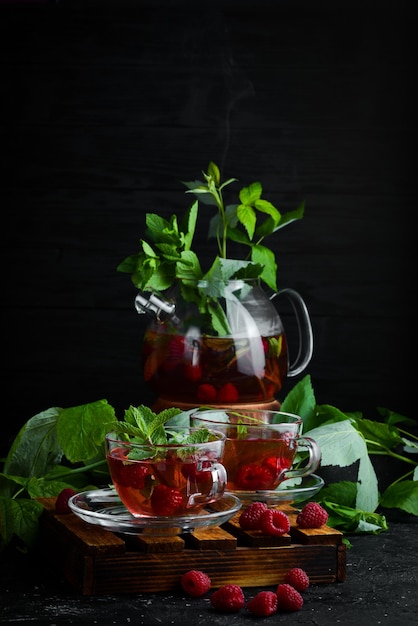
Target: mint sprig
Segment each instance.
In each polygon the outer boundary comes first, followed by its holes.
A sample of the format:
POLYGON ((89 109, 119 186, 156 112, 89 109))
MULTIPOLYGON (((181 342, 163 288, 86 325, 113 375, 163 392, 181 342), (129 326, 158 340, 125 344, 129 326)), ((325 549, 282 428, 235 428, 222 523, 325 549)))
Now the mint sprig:
POLYGON ((283 214, 269 201, 262 197, 263 190, 261 183, 255 182, 239 191, 236 204, 227 204, 224 199, 225 188, 237 181, 235 177, 222 182, 218 165, 210 161, 207 173, 203 172, 203 179, 184 183, 188 192, 197 197, 180 221, 176 215, 166 219, 154 213, 147 213, 144 237, 140 241, 140 251, 124 259, 117 267, 118 271, 130 274, 133 283, 140 291, 161 292, 168 290, 175 284, 179 285, 183 299, 188 302, 194 302, 202 315, 206 315, 215 332, 222 336, 230 331, 226 318, 218 299, 228 297, 225 287, 231 279, 259 279, 271 289, 277 292, 277 265, 275 254, 264 243, 264 239, 290 223, 303 217, 304 211, 304 201, 294 210, 283 214), (207 269, 203 269, 203 264, 192 247, 198 221, 199 203, 216 208, 215 213, 210 220, 208 237, 216 240, 215 254, 207 269), (242 258, 229 258, 228 253, 228 242, 234 242, 242 251, 242 258), (214 286, 215 291, 209 294, 206 288, 198 288, 199 280, 214 286))

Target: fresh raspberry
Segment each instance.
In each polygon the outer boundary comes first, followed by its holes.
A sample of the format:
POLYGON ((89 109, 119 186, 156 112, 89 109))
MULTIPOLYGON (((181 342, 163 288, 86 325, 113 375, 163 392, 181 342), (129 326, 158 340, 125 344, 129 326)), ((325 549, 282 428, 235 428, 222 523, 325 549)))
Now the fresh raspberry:
POLYGON ((235 385, 231 383, 227 383, 223 385, 219 391, 218 396, 217 402, 222 404, 223 403, 225 404, 237 402, 239 397, 239 393, 235 385))
POLYGON ((202 377, 202 369, 200 365, 197 365, 185 364, 183 368, 184 377, 189 380, 194 382, 199 381, 202 377))
POLYGON ((211 604, 215 610, 222 612, 237 612, 244 607, 245 603, 244 595, 241 587, 235 584, 227 584, 215 591, 212 595, 210 599, 211 604))
POLYGON ((296 520, 299 527, 304 529, 313 528, 319 528, 324 525, 325 525, 328 519, 328 514, 324 508, 320 504, 316 502, 310 502, 305 505, 297 516, 296 520))
POLYGON ((71 512, 71 509, 69 508, 68 501, 72 496, 76 494, 75 490, 71 488, 64 488, 57 496, 55 505, 55 509, 58 514, 66 514, 71 512))
POLYGON ((249 490, 264 490, 273 488, 275 476, 268 468, 255 463, 251 464, 243 465, 238 469, 235 481, 238 489, 249 490))
POLYGON ((301 609, 303 605, 303 599, 300 593, 291 585, 286 583, 283 583, 278 585, 276 592, 278 600, 277 611, 296 611, 301 609))
POLYGON ((181 585, 183 590, 190 596, 194 597, 198 597, 203 595, 208 592, 211 586, 211 580, 208 575, 201 571, 197 570, 191 570, 182 575, 181 580, 181 585))
POLYGON ((284 582, 294 587, 297 591, 302 592, 306 590, 309 586, 310 580, 308 576, 304 570, 300 568, 292 568, 286 574, 284 582))
POLYGON ((180 491, 174 488, 168 487, 162 484, 161 484, 154 487, 151 497, 151 504, 154 514, 164 516, 173 515, 179 511, 183 504, 183 497, 180 491))
POLYGON ((255 502, 250 505, 240 514, 239 521, 240 527, 244 530, 257 530, 259 527, 259 523, 260 517, 263 512, 267 510, 267 505, 263 502, 255 502))
POLYGON ((290 521, 288 516, 281 510, 268 509, 262 513, 259 520, 259 529, 265 534, 273 536, 281 536, 289 532, 290 528, 290 521))
POLYGON ((275 480, 279 479, 283 479, 283 473, 291 467, 291 461, 288 459, 280 457, 271 456, 264 459, 262 464, 269 469, 273 476, 274 476, 275 480))
POLYGON ((204 404, 208 404, 216 402, 217 396, 217 390, 213 385, 206 383, 199 385, 197 391, 197 398, 200 403, 204 404))
POLYGON ((164 358, 161 363, 161 369, 168 372, 172 370, 180 364, 178 363, 182 361, 185 349, 185 341, 183 336, 173 336, 170 340, 166 348, 166 353, 164 358))
POLYGON ((119 484, 127 487, 131 487, 137 489, 143 489, 146 484, 146 477, 150 474, 150 469, 146 464, 138 462, 124 463, 119 463, 112 465, 112 468, 117 465, 117 472, 116 477, 119 484))
POLYGON ((262 617, 269 616, 277 612, 278 601, 277 594, 272 591, 262 591, 248 601, 246 607, 248 611, 254 615, 262 617))

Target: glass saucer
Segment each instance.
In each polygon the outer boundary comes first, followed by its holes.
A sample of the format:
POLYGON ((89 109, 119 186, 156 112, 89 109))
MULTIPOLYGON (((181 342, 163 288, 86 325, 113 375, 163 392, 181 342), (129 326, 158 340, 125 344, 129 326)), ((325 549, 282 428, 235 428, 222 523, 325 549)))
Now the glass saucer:
POLYGON ((284 480, 275 490, 239 491, 226 492, 237 496, 243 502, 263 501, 269 504, 278 504, 282 502, 286 502, 294 504, 310 499, 323 487, 324 481, 320 476, 313 474, 302 478, 284 480))
POLYGON ((151 516, 135 517, 128 512, 113 488, 105 488, 78 493, 69 499, 69 506, 73 513, 86 522, 92 524, 100 526, 109 531, 127 534, 146 534, 156 536, 178 535, 187 532, 192 532, 198 528, 207 528, 213 526, 218 526, 229 520, 242 506, 241 500, 235 495, 227 493, 218 501, 207 506, 203 509, 190 515, 174 516, 151 516))

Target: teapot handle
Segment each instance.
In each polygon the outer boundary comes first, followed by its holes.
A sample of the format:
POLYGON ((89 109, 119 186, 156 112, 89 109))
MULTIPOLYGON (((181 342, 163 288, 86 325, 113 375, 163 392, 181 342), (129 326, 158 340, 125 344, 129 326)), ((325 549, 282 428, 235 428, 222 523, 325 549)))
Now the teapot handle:
POLYGON ((287 376, 292 377, 298 375, 306 368, 312 357, 313 353, 313 332, 308 310, 304 301, 298 292, 290 288, 284 288, 278 292, 274 293, 269 297, 272 302, 275 298, 281 295, 285 295, 291 304, 297 320, 299 339, 299 348, 297 356, 293 363, 289 365, 287 376))

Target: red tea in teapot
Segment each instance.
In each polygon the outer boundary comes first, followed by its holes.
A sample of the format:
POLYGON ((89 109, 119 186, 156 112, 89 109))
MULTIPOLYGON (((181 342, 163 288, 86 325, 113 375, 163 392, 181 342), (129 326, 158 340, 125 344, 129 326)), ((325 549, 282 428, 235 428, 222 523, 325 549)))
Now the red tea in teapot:
POLYGON ((160 327, 157 333, 151 326, 145 333, 143 344, 143 356, 144 378, 161 399, 171 400, 174 406, 179 403, 192 405, 258 403, 272 400, 281 389, 288 373, 288 353, 286 339, 283 333, 272 336, 218 337, 190 333, 185 335, 162 333, 160 327))

